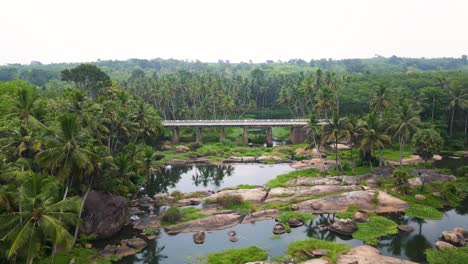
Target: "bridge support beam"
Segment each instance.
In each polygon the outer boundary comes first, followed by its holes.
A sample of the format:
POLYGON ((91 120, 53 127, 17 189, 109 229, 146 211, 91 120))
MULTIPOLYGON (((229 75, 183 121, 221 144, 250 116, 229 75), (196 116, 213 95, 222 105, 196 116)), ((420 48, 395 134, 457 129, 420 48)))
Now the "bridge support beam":
POLYGON ((195 140, 197 143, 201 143, 202 139, 202 131, 201 127, 197 127, 196 130, 195 140))
POLYGON ((301 126, 292 126, 290 130, 289 139, 292 144, 299 144, 305 142, 305 141, 307 138, 307 129, 301 126))
POLYGON ((223 142, 225 139, 225 131, 224 127, 221 127, 220 130, 220 142, 223 142))
POLYGON ((267 147, 271 147, 273 146, 273 142, 272 127, 267 127, 266 136, 266 145, 267 147))
POLYGON ((174 127, 173 129, 171 143, 174 144, 178 144, 180 141, 180 132, 178 127, 174 127))
POLYGON ((248 127, 244 127, 243 138, 243 142, 245 146, 248 146, 248 127))

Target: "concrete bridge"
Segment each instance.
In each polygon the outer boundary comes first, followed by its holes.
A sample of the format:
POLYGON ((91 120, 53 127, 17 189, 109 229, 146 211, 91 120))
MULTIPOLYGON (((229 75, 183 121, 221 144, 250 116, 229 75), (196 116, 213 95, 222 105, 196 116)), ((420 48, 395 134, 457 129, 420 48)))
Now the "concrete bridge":
MULTIPOLYGON (((259 120, 166 120, 162 122, 164 127, 173 129, 172 142, 174 145, 180 141, 180 128, 196 128, 196 142, 200 142, 202 137, 202 127, 218 127, 221 129, 220 138, 220 142, 225 139, 224 127, 244 127, 243 140, 244 144, 248 146, 248 128, 266 128, 266 145, 270 148, 273 144, 272 127, 291 127, 290 132, 290 141, 294 144, 296 144, 304 142, 306 138, 306 130, 304 127, 307 123, 308 119, 263 119, 259 120)), ((326 120, 319 120, 319 124, 325 124, 326 120)))

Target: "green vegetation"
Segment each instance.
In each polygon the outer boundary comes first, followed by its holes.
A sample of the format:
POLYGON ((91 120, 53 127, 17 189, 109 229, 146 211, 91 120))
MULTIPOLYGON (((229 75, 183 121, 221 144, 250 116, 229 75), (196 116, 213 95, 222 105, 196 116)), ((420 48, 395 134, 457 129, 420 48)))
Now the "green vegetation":
POLYGON ((353 235, 354 238, 362 240, 371 245, 376 245, 379 241, 378 239, 383 236, 390 234, 395 234, 399 231, 397 229, 398 225, 393 221, 381 216, 374 216, 370 217, 368 222, 361 223, 357 223, 358 229, 353 235))
POLYGON ((266 251, 259 248, 255 246, 245 248, 237 249, 230 249, 216 253, 208 254, 206 264, 242 264, 247 262, 258 261, 262 261, 268 259, 268 254, 266 251))
POLYGON ((305 240, 293 242, 288 245, 287 254, 291 256, 295 259, 299 261, 304 261, 310 258, 304 253, 304 250, 311 252, 316 249, 326 249, 329 253, 328 257, 335 263, 336 263, 338 256, 345 253, 351 249, 348 245, 311 238, 310 238, 305 240))
POLYGON ((468 248, 466 245, 465 247, 455 248, 447 248, 439 250, 433 249, 428 249, 424 252, 427 258, 428 264, 463 264, 467 263, 468 259, 468 248))
POLYGON ((405 212, 408 216, 422 219, 426 219, 437 220, 442 218, 443 217, 443 213, 431 207, 419 205, 414 205, 409 208, 405 210, 405 212))
POLYGON ((312 220, 315 219, 316 216, 312 214, 304 213, 293 211, 282 211, 284 212, 280 212, 279 217, 280 217, 279 220, 280 222, 286 224, 289 218, 296 218, 300 219, 306 223, 306 224, 312 220))
POLYGON ((248 201, 244 201, 241 195, 229 195, 227 194, 225 195, 220 196, 213 200, 207 199, 205 201, 206 204, 218 204, 224 208, 225 209, 232 210, 236 210, 243 214, 245 214, 256 211, 256 205, 248 201))
POLYGON ((177 207, 173 206, 164 212, 164 213, 161 219, 161 224, 164 225, 171 225, 192 220, 203 218, 207 217, 207 215, 200 213, 201 209, 194 207, 185 207, 181 209, 177 207))
POLYGON ((349 219, 353 219, 355 213, 360 210, 360 207, 356 205, 349 205, 346 211, 347 212, 342 212, 335 214, 338 217, 342 219, 349 218, 349 219))
POLYGON ((306 169, 293 171, 289 173, 280 175, 266 183, 265 186, 267 188, 284 187, 287 185, 286 182, 293 179, 301 177, 315 177, 319 175, 319 170, 312 168, 308 169, 306 169))
MULTIPOLYGON (((53 259, 53 263, 57 263, 62 264, 73 262, 79 264, 83 263, 96 264, 110 264, 118 260, 118 257, 114 256, 108 259, 106 258, 96 257, 99 252, 95 249, 88 249, 77 247, 71 250, 71 251, 66 253, 62 252, 55 255, 53 259)), ((44 258, 39 261, 34 263, 41 264, 47 264, 51 263, 51 259, 50 257, 44 258)))

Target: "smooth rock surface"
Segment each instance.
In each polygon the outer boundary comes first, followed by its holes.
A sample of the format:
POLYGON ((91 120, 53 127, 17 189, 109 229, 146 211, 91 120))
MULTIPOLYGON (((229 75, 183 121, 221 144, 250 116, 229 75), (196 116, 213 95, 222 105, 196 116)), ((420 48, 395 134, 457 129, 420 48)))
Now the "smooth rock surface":
POLYGON ((273 233, 276 234, 276 235, 285 233, 286 231, 285 227, 281 224, 276 224, 273 229, 273 233))
POLYGON ((254 212, 245 216, 246 217, 242 220, 242 224, 254 223, 254 222, 272 219, 274 219, 278 217, 278 211, 275 209, 267 209, 269 210, 265 210, 254 212))
POLYGON ((308 196, 319 195, 338 192, 342 192, 355 191, 361 188, 358 186, 352 186, 330 185, 318 185, 316 186, 302 186, 290 187, 282 188, 284 187, 273 188, 269 191, 267 199, 266 198, 265 203, 268 203, 284 201, 288 201, 294 198, 308 196))
POLYGON ((172 234, 194 232, 201 231, 206 230, 204 231, 220 230, 228 228, 236 225, 240 223, 244 217, 243 215, 232 213, 234 214, 221 214, 215 215, 205 218, 197 219, 193 220, 183 223, 167 227, 165 229, 168 234, 172 234))
POLYGON ((435 247, 440 250, 446 248, 456 248, 455 246, 449 243, 442 241, 438 241, 435 243, 435 247))
POLYGON ((224 195, 240 195, 243 199, 244 201, 248 201, 256 203, 259 203, 263 201, 266 196, 267 192, 262 188, 256 188, 252 189, 245 189, 225 190, 221 191, 208 197, 208 199, 210 199, 215 200, 215 199, 224 195))
POLYGON ((206 237, 205 232, 199 231, 193 234, 193 240, 195 244, 203 244, 204 242, 206 237))
POLYGON ((367 212, 362 211, 359 211, 355 212, 355 213, 353 217, 353 221, 358 222, 367 222, 369 217, 368 216, 367 212))
POLYGON ((340 234, 348 235, 352 235, 358 228, 356 224, 350 219, 338 219, 340 220, 336 221, 332 224, 329 227, 330 230, 340 234))
POLYGON ((320 214, 321 213, 334 213, 346 211, 349 205, 356 205, 363 210, 370 212, 383 213, 398 212, 402 212, 410 206, 405 202, 384 192, 379 191, 378 201, 378 205, 374 204, 373 199, 375 191, 371 190, 366 191, 354 191, 325 197, 306 201, 297 204, 301 212, 320 214))
POLYGON ((340 256, 337 261, 337 264, 375 264, 379 263, 388 264, 416 264, 416 262, 409 261, 391 257, 381 255, 379 250, 371 246, 363 245, 364 246, 359 246, 351 249, 348 253, 340 256))
POLYGON ((405 232, 412 232, 416 229, 415 228, 409 225, 399 225, 398 228, 400 231, 405 232))

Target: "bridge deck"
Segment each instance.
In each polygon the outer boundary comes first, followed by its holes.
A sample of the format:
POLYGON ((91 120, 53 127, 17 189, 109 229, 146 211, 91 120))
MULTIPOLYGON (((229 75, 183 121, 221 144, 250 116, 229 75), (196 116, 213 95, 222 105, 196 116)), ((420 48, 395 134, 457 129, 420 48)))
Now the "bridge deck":
MULTIPOLYGON (((270 127, 293 126, 303 126, 307 124, 308 119, 263 119, 259 120, 165 120, 162 122, 163 126, 168 127, 270 127)), ((326 120, 319 120, 319 123, 323 124, 326 120)))

